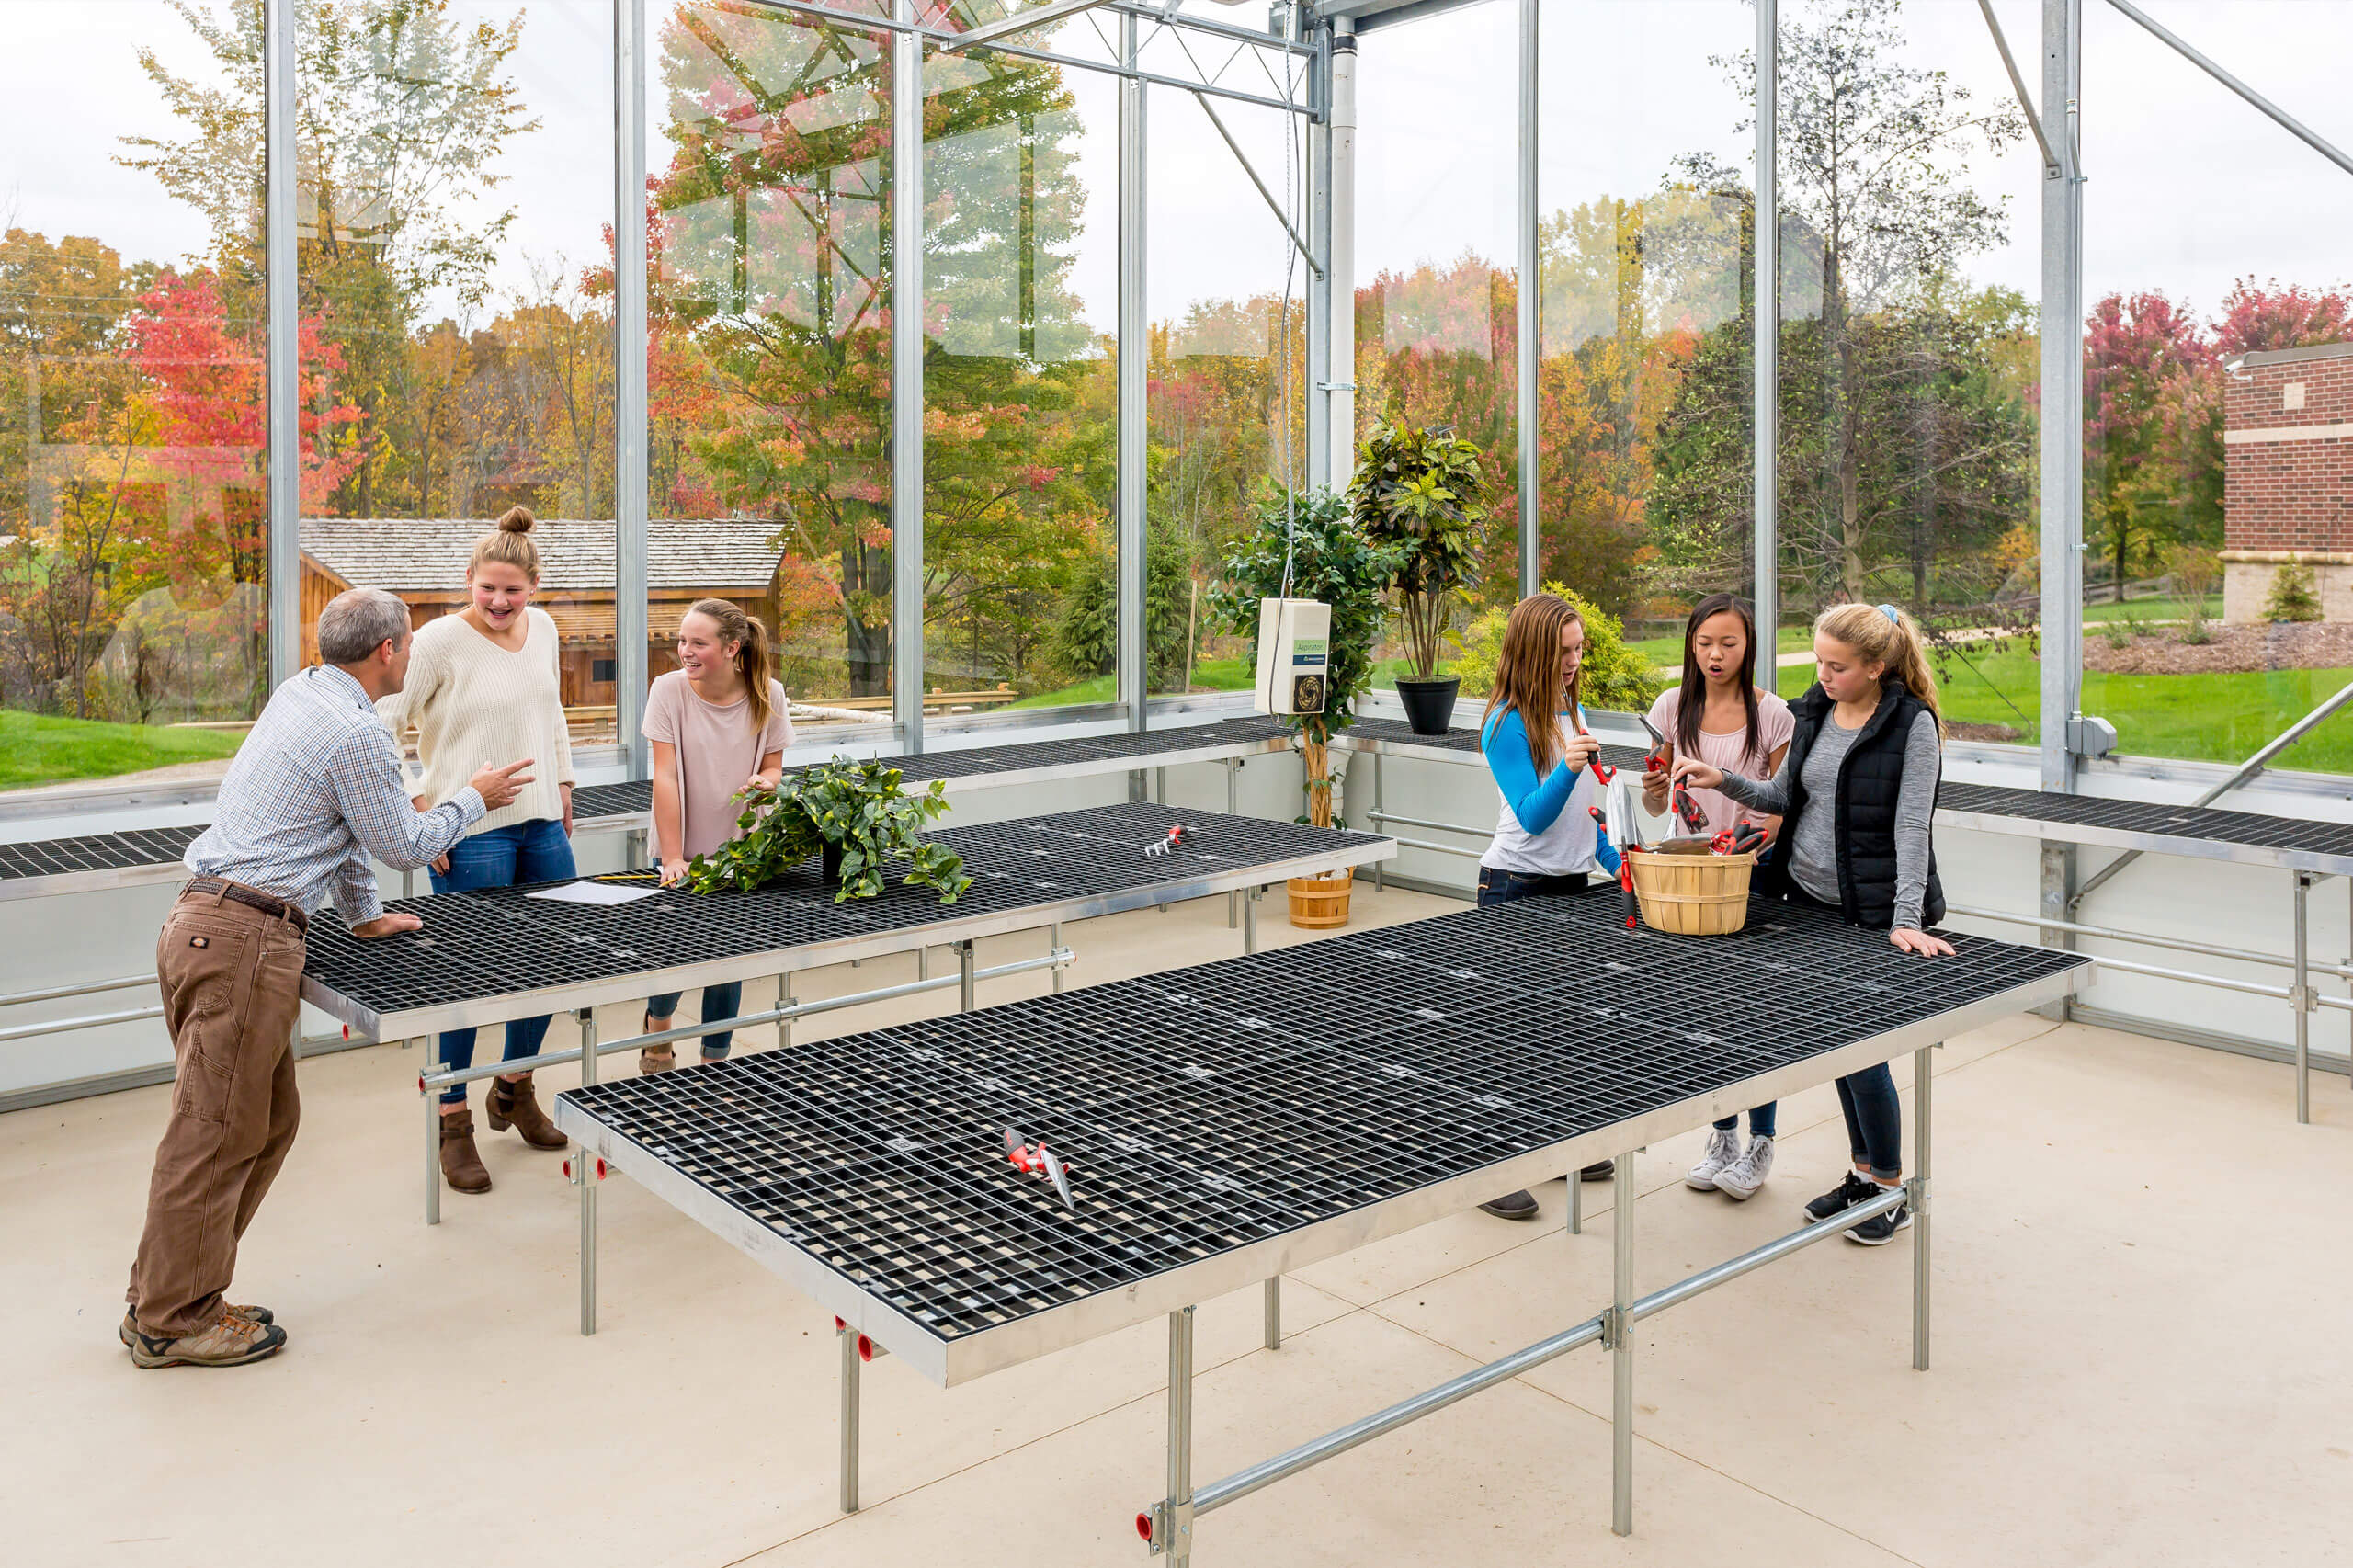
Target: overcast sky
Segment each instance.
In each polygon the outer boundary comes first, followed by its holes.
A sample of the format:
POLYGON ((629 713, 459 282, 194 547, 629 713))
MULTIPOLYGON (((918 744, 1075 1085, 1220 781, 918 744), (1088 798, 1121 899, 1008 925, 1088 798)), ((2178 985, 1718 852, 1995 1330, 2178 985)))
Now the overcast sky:
MULTIPOLYGON (((2159 287, 2209 312, 2237 276, 2328 285, 2353 278, 2353 181, 2108 6, 2086 0, 2086 292, 2159 287)), ((202 52, 161 0, 0 0, 9 30, 0 77, 0 214, 47 235, 99 234, 131 258, 175 260, 205 248, 201 219, 112 160, 119 135, 178 131, 135 58, 143 41, 177 67, 203 69, 202 52)), ((1358 263, 1363 276, 1472 251, 1506 263, 1514 250, 1515 7, 1491 3, 1368 36, 1361 57, 1358 263)), ((1705 149, 1745 165, 1744 107, 1707 56, 1739 52, 1753 37, 1752 13, 1737 0, 1545 0, 1542 21, 1544 209, 1654 190, 1679 153, 1705 149)), ((526 0, 525 42, 509 67, 542 128, 510 142, 502 165, 517 219, 497 278, 503 289, 523 286, 532 260, 576 268, 597 256, 611 205, 609 8, 604 0, 526 0)), ((1150 310, 1165 320, 1195 300, 1279 290, 1287 244, 1190 96, 1154 89, 1149 177, 1150 310)), ((2341 147, 2353 148, 2353 96, 2345 89, 2353 47, 2353 0, 2143 0, 2143 7, 2341 147)), ((1091 324, 1111 326, 1116 289, 1115 91, 1109 78, 1075 70, 1081 177, 1090 191, 1073 278, 1091 324)), ((1974 0, 1911 0, 1904 16, 1912 62, 1943 69, 1989 107, 2009 90, 1974 0)), ((1972 278, 2037 291, 2039 161, 2029 142, 1971 166, 1981 192, 2008 199, 2010 243, 1969 263, 1972 278)), ((1281 115, 1239 106, 1221 110, 1270 185, 1282 180, 1281 115)), ((2039 4, 1996 0, 1996 8, 2038 95, 2039 4)), ((510 17, 517 5, 460 0, 468 18, 510 17)))

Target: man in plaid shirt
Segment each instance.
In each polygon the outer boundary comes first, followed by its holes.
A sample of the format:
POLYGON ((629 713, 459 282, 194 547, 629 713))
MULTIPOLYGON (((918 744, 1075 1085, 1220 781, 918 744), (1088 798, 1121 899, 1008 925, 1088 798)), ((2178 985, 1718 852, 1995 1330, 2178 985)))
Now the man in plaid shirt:
POLYGON ((394 743, 372 704, 401 690, 410 657, 407 607, 382 590, 357 589, 340 595, 323 610, 317 630, 322 665, 301 671, 274 692, 221 784, 216 822, 189 846, 184 861, 194 875, 164 924, 157 949, 157 977, 177 1060, 172 1111, 156 1155, 144 1232, 131 1274, 120 1336, 139 1367, 244 1365, 276 1353, 288 1337, 267 1308, 225 1303, 238 1243, 289 1152, 298 1123, 294 1046, 309 916, 330 899, 358 937, 380 937, 421 927, 417 915, 383 912, 369 857, 404 870, 430 863, 487 812, 510 802, 529 778, 529 759, 482 770, 451 800, 421 813, 411 804, 394 743))

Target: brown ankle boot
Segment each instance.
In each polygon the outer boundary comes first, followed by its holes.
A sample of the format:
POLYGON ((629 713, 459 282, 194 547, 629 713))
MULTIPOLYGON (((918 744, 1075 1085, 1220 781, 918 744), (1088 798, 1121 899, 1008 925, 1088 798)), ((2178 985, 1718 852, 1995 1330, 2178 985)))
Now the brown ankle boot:
POLYGON ((476 1150, 471 1111, 464 1111, 441 1117, 439 1156, 443 1176, 453 1190, 475 1195, 491 1189, 492 1180, 476 1150))
POLYGON ((528 1074, 518 1082, 493 1078, 485 1108, 488 1122, 493 1131, 503 1131, 512 1126, 530 1147, 548 1151, 565 1148, 569 1142, 537 1104, 531 1078, 528 1074))

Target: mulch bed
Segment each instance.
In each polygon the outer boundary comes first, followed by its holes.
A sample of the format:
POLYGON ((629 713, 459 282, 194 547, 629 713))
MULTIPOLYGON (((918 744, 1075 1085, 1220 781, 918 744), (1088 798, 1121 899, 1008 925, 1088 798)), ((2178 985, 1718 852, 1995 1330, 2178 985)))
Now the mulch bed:
POLYGON ((2209 642, 2197 645, 2181 641, 2185 627, 2153 627, 2120 648, 2099 632, 2084 637, 2084 665, 2087 670, 2131 675, 2243 672, 2353 666, 2353 621, 2222 626, 2208 623, 2209 642))

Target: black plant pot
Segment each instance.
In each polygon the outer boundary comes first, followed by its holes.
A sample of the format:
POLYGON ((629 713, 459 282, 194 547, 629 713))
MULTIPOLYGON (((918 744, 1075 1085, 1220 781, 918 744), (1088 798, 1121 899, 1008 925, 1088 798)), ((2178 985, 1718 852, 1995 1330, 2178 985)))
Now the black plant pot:
POLYGON ((1461 684, 1459 677, 1448 677, 1427 680, 1397 679, 1395 689, 1405 710, 1411 729, 1417 734, 1438 736, 1447 734, 1461 684))
POLYGON ((842 880, 842 869, 846 846, 840 842, 826 841, 821 846, 821 880, 824 886, 838 886, 842 880))

